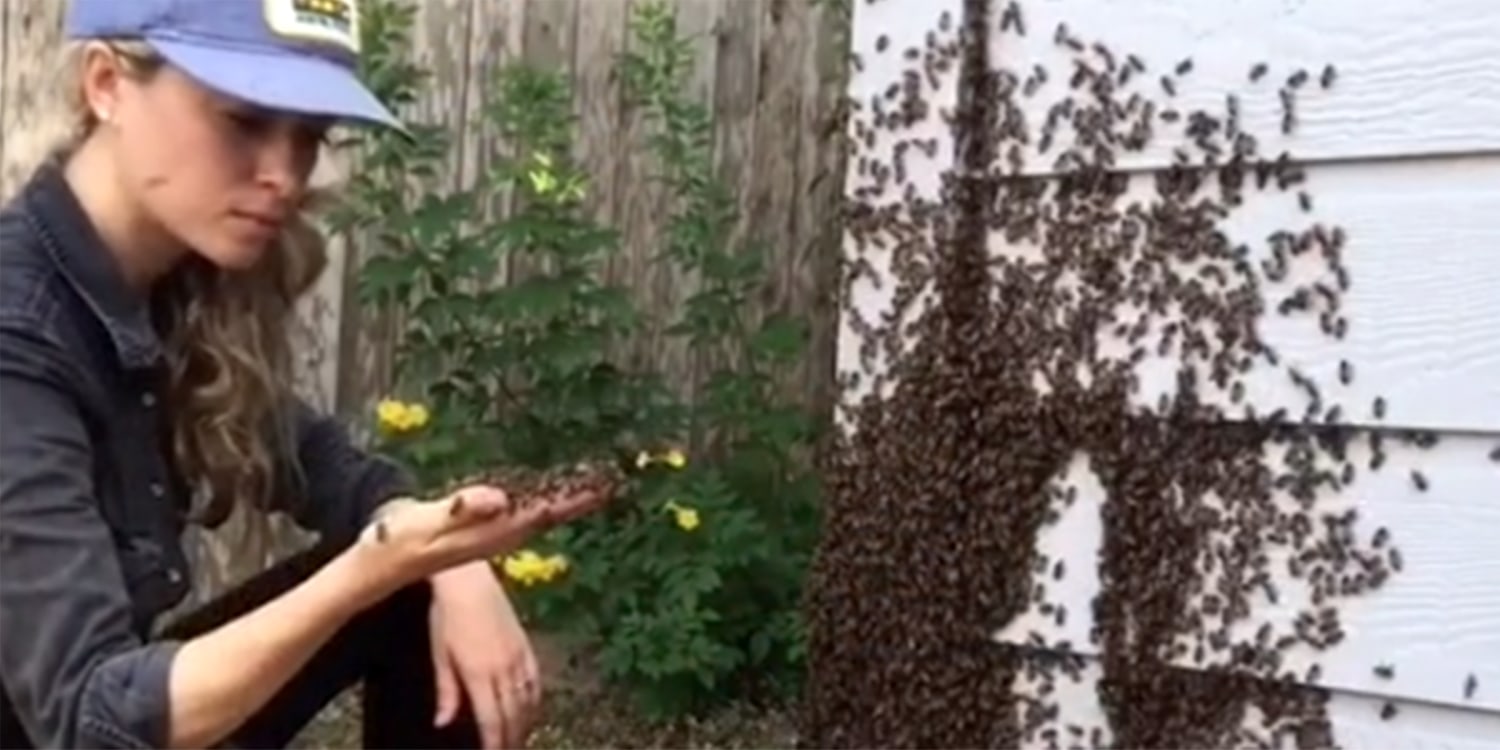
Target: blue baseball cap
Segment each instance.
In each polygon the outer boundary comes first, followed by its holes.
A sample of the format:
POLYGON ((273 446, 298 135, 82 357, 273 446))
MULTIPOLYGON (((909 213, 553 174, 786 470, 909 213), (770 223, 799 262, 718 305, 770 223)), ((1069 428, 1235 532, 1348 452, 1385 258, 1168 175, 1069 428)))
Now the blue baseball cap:
POLYGON ((69 38, 123 37, 143 39, 167 61, 210 89, 268 109, 371 124, 408 132, 399 120, 357 77, 360 37, 358 0, 71 0, 64 31, 69 38))

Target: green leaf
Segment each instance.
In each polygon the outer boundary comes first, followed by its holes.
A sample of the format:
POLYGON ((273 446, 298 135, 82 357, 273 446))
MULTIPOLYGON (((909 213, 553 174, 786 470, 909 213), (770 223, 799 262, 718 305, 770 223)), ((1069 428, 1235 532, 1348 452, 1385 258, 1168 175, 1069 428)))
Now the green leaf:
POLYGON ((749 643, 748 657, 751 663, 758 664, 766 660, 772 648, 773 640, 769 630, 761 630, 752 634, 749 643))
POLYGON ((411 287, 420 267, 420 259, 410 255, 384 254, 367 259, 361 269, 360 284, 360 292, 369 299, 404 298, 411 287))
POLYGON ((468 194, 461 192, 442 194, 428 192, 423 194, 411 218, 408 230, 417 247, 431 248, 445 243, 461 229, 461 225, 474 211, 473 202, 468 194))
POLYGON ((806 333, 805 328, 802 324, 786 315, 773 315, 767 317, 749 342, 751 351, 772 361, 782 363, 793 361, 802 352, 806 333))

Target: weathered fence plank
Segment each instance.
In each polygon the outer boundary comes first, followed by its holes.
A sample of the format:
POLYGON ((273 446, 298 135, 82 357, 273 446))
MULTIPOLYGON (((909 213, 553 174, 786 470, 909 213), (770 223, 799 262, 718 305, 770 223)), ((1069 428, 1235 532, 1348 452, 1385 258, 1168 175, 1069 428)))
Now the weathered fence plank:
POLYGON ((43 131, 38 120, 43 113, 41 108, 50 92, 46 87, 55 83, 51 77, 59 49, 63 4, 58 2, 6 0, 5 5, 6 25, 0 43, 4 47, 3 57, 7 60, 0 83, 0 135, 4 145, 0 149, 5 164, 0 169, 0 197, 8 197, 25 178, 24 171, 34 165, 51 134, 43 131))

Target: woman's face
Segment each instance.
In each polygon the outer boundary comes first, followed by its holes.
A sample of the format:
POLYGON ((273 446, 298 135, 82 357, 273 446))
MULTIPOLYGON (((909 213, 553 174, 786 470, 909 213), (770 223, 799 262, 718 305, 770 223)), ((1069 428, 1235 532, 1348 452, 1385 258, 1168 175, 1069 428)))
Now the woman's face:
POLYGON ((137 204, 144 218, 187 249, 226 269, 244 269, 255 263, 299 207, 330 123, 263 110, 209 90, 169 64, 146 80, 125 75, 124 61, 109 55, 90 55, 84 88, 110 146, 121 188, 137 204))

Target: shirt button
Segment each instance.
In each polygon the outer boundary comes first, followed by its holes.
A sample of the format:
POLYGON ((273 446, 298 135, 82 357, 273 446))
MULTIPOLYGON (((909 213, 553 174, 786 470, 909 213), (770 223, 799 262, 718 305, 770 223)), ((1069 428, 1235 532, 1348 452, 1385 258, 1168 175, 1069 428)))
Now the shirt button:
POLYGON ((142 394, 141 399, 141 403, 147 408, 153 408, 156 403, 156 397, 153 393, 147 392, 142 394))
POLYGON ((180 583, 182 579, 182 574, 175 568, 168 568, 167 573, 168 582, 174 585, 180 583))
POLYGON ((162 498, 165 494, 165 487, 159 482, 152 482, 150 485, 150 492, 157 498, 162 498))

